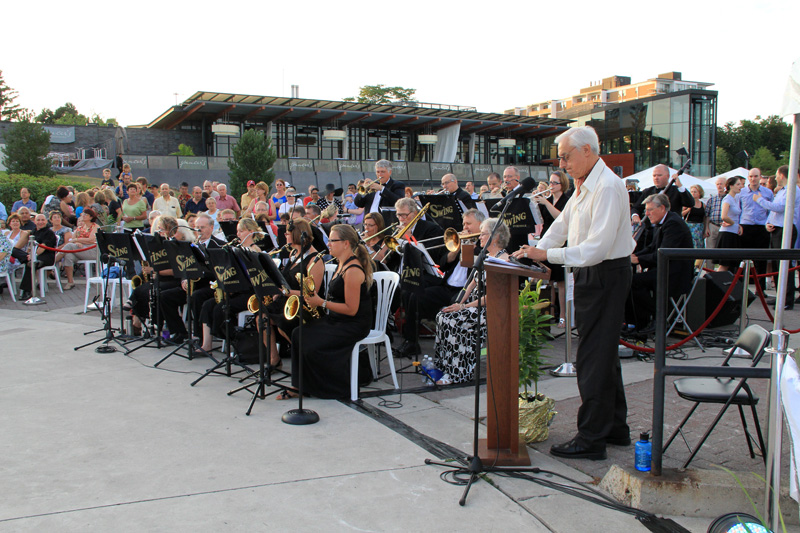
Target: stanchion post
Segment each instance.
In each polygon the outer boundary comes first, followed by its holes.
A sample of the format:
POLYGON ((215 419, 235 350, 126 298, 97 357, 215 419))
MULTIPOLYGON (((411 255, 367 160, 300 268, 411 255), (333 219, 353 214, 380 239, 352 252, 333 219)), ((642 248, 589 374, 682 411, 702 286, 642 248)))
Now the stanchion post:
MULTIPOLYGON (((747 312, 749 297, 749 284, 751 260, 744 260, 740 263, 742 270, 742 286, 743 284, 741 307, 739 322, 739 335, 741 335, 746 328, 747 322, 747 312)), ((733 350, 733 355, 740 356, 750 355, 746 351, 740 348, 732 348, 723 349, 723 353, 730 354, 733 350)), ((757 279, 755 283, 759 283, 757 279)))
POLYGON ((572 304, 570 276, 571 272, 571 268, 565 265, 565 288, 566 292, 565 299, 565 313, 566 317, 565 324, 565 338, 566 342, 565 349, 565 362, 550 371, 551 375, 558 377, 577 377, 576 369, 571 361, 572 353, 572 304))
POLYGON ((29 240, 29 245, 31 250, 30 255, 31 267, 30 271, 31 275, 31 297, 23 303, 26 305, 36 305, 45 304, 46 300, 37 296, 37 283, 36 268, 38 243, 36 241, 32 236, 29 240))
POLYGON ((772 340, 771 347, 765 350, 772 355, 769 403, 766 460, 765 491, 765 508, 767 525, 773 532, 778 530, 780 515, 779 505, 780 495, 780 451, 782 440, 783 419, 781 406, 780 377, 787 356, 795 351, 788 348, 789 334, 786 330, 774 330, 771 332, 772 340))

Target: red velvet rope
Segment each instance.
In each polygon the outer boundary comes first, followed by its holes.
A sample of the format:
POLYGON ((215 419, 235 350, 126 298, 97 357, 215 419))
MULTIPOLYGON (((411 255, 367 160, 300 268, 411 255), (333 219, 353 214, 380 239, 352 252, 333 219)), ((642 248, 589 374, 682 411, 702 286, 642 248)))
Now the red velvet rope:
POLYGON ((61 249, 49 247, 42 244, 37 245, 47 250, 64 253, 76 253, 85 251, 90 250, 96 248, 96 244, 84 248, 71 250, 61 249))
MULTIPOLYGON (((771 312, 767 303, 760 283, 756 282, 755 284, 758 297, 761 302, 762 306, 771 322, 774 322, 774 317, 771 312)), ((786 329, 787 333, 794 334, 800 332, 800 328, 794 330, 790 330, 786 329)), ((751 276, 755 278, 760 276, 751 276)), ((791 298, 795 297, 792 294, 791 298)))

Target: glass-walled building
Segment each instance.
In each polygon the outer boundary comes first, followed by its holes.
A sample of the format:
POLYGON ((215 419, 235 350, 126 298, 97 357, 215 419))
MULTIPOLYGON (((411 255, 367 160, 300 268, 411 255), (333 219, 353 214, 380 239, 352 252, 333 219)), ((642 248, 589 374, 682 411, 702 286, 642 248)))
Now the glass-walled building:
POLYGON ((684 161, 675 151, 682 147, 686 148, 692 159, 692 174, 698 176, 713 176, 715 172, 715 141, 717 93, 713 91, 687 91, 626 103, 608 105, 595 110, 591 114, 575 117, 576 125, 589 125, 595 128, 601 141, 601 154, 616 154, 633 153, 636 172, 664 162, 675 168, 680 168, 684 161))

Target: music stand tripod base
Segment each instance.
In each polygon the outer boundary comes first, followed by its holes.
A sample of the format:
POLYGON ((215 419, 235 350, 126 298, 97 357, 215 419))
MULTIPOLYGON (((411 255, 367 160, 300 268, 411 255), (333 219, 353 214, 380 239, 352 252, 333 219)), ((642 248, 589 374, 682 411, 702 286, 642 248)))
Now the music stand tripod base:
POLYGON ((107 344, 104 344, 99 346, 95 348, 95 352, 98 353, 104 354, 113 353, 117 351, 116 348, 107 344))
POLYGON ((569 363, 565 362, 560 365, 555 369, 550 370, 550 374, 557 377, 576 377, 577 375, 576 369, 573 363, 569 363))

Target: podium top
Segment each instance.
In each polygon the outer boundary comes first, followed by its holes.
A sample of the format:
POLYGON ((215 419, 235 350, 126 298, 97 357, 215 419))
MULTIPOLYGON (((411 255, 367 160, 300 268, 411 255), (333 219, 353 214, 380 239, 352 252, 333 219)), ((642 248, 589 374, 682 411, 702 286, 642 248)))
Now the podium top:
POLYGON ((543 272, 522 266, 500 264, 486 261, 484 264, 484 268, 488 274, 489 273, 499 275, 511 275, 548 280, 550 279, 550 270, 546 268, 546 272, 543 272))

